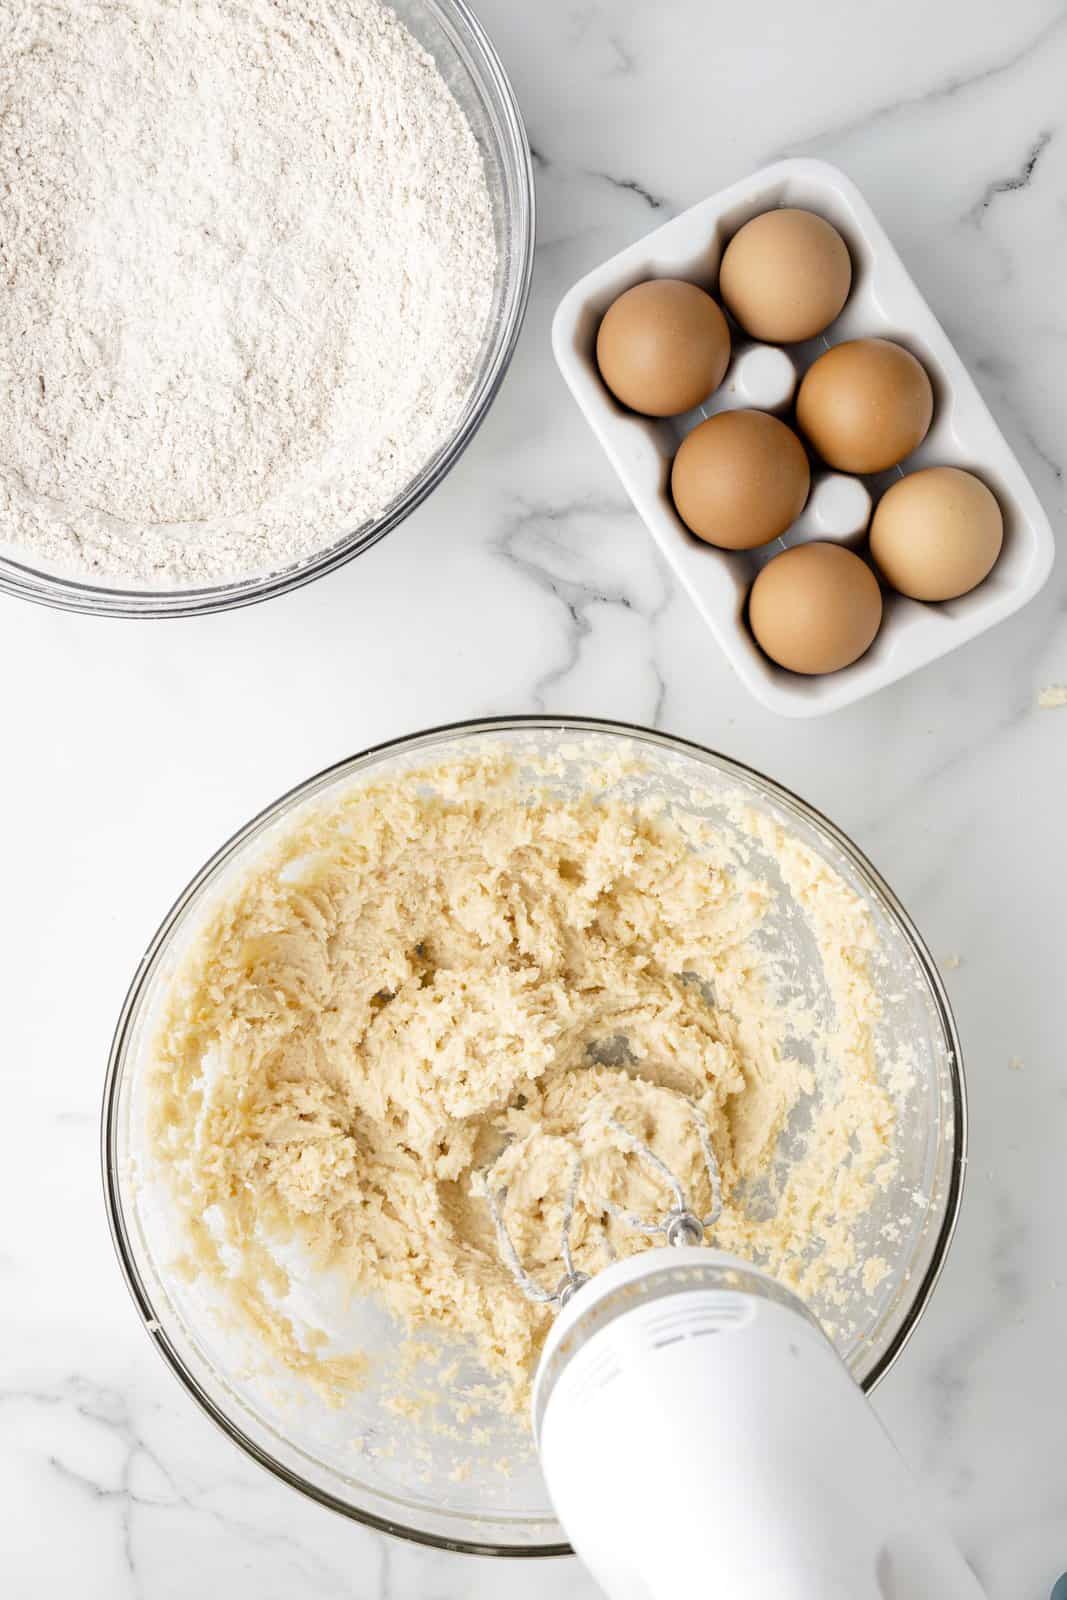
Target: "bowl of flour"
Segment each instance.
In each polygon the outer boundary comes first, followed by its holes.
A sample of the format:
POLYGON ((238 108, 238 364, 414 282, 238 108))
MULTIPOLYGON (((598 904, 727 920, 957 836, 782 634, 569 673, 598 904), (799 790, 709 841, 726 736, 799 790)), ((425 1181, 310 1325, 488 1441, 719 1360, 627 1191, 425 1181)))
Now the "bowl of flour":
POLYGON ((530 153, 513 93, 490 41, 460 0, 190 0, 15 1, 0 38, 0 261, 0 590, 52 605, 113 615, 195 614, 254 602, 310 580, 365 551, 422 501, 456 462, 496 395, 516 344, 528 294, 534 240, 530 153))

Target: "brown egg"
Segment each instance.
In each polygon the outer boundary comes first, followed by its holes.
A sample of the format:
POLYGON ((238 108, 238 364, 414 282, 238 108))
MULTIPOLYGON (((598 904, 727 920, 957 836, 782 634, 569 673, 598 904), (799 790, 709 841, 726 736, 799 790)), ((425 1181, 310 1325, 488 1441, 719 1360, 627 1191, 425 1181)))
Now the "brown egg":
POLYGON ((730 358, 730 336, 725 317, 714 299, 696 285, 676 279, 658 279, 639 284, 624 293, 611 305, 600 324, 596 348, 597 362, 602 378, 613 394, 625 405, 644 415, 661 417, 680 414, 701 404, 722 381, 730 358))
POLYGON ((885 581, 898 591, 917 600, 936 602, 955 598, 969 592, 985 579, 998 559, 1003 541, 1003 517, 996 497, 977 476, 956 467, 934 467, 910 474, 891 486, 878 503, 871 527, 870 551, 885 581))
POLYGON ((796 406, 798 423, 815 450, 829 466, 841 471, 863 474, 880 472, 897 464, 920 444, 929 429, 933 411, 933 391, 926 371, 911 353, 893 342, 878 338, 865 338, 833 346, 810 367, 802 380, 796 406))
POLYGON ((684 439, 673 464, 671 484, 676 510, 691 531, 706 542, 724 549, 741 550, 762 545, 784 533, 802 511, 810 488, 810 472, 806 453, 796 434, 776 417, 754 409, 720 413, 701 423, 684 439))
POLYGON ((835 228, 818 215, 802 209, 784 208, 763 213, 745 224, 728 244, 720 268, 719 289, 722 300, 744 330, 756 339, 777 344, 807 340, 821 333, 840 313, 851 289, 852 265, 846 244, 835 228))
POLYGON ((877 634, 882 618, 882 596, 876 577, 859 556, 841 546, 825 543, 809 543, 789 549, 774 558, 758 574, 749 596, 749 621, 755 637, 766 654, 783 667, 802 675, 828 674, 850 665, 866 652, 877 634))

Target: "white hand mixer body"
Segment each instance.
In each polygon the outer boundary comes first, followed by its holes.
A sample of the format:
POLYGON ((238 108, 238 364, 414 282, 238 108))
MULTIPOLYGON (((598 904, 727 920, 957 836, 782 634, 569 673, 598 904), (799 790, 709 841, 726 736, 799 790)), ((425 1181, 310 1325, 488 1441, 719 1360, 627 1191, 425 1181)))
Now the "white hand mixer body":
POLYGON ((931 1520, 901 1457, 833 1348, 798 1300, 768 1277, 717 1251, 693 1246, 644 1252, 607 1268, 571 1298, 551 1330, 535 1381, 534 1420, 543 1473, 557 1514, 577 1552, 611 1600, 693 1600, 703 1595, 755 1600, 978 1600, 984 1591, 947 1534, 931 1520))
POLYGON ((523 1271, 503 1220, 506 1191, 486 1189, 505 1260, 525 1294, 561 1308, 538 1365, 533 1400, 534 1430, 548 1492, 568 1539, 611 1600, 870 1600, 982 1600, 983 1590, 956 1546, 931 1517, 901 1457, 824 1333, 800 1300, 767 1274, 699 1243, 720 1205, 717 1167, 702 1118, 693 1108, 715 1200, 710 1219, 689 1212, 677 1182, 646 1144, 627 1134, 634 1151, 673 1190, 674 1206, 657 1225, 614 1211, 647 1234, 660 1234, 671 1248, 642 1251, 590 1277, 574 1268, 568 1240, 581 1167, 577 1154, 563 1219, 563 1280, 549 1293, 523 1271))

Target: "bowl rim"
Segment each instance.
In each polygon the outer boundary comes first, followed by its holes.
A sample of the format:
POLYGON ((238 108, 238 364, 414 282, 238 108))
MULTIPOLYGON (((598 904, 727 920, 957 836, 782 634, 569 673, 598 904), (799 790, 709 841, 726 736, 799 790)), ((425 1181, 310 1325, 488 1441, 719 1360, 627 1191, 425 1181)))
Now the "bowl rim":
POLYGON ((517 186, 516 233, 510 241, 512 267, 503 323, 495 354, 468 398, 466 412, 452 434, 380 516, 345 534, 295 568, 192 588, 124 588, 41 569, 15 556, 0 555, 0 594, 58 610, 104 617, 155 620, 207 615, 245 608, 295 590, 338 569, 370 549, 416 510, 444 480, 472 441, 495 402, 514 356, 529 304, 536 242, 536 203, 532 153, 518 99, 495 45, 465 0, 425 0, 451 29, 458 22, 468 35, 464 41, 477 55, 477 67, 498 94, 504 140, 517 186))
POLYGON ((960 1216, 967 1160, 968 1103, 961 1041, 944 984, 930 950, 898 897, 861 849, 819 809, 752 766, 689 739, 648 727, 605 718, 534 713, 464 719, 373 744, 324 768, 285 791, 229 836, 190 880, 167 911, 137 965, 122 1006, 109 1051, 101 1109, 100 1138, 101 1175, 109 1230, 126 1286, 161 1357, 191 1397, 224 1434, 269 1473, 316 1502, 360 1524, 424 1546, 460 1553, 508 1558, 544 1558, 574 1554, 567 1541, 508 1545, 429 1532, 348 1503, 281 1463, 240 1428, 198 1383, 160 1323, 134 1257, 120 1194, 118 1151, 118 1099, 130 1030, 147 981, 165 951, 174 928, 206 882, 258 831, 347 772, 356 773, 384 757, 413 753, 453 739, 535 730, 568 734, 606 734, 688 755, 755 783, 788 812, 823 831, 897 921, 920 966, 934 1002, 947 1049, 953 1116, 951 1163, 943 1216, 929 1261, 898 1330, 880 1359, 862 1381, 863 1392, 870 1394, 898 1360, 920 1322, 943 1271, 960 1216))

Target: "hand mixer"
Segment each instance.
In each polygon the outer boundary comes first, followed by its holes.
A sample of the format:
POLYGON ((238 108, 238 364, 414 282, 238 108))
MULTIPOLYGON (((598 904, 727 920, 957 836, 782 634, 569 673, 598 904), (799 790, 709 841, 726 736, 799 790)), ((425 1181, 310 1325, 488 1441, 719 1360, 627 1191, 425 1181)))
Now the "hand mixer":
POLYGON ((505 1221, 507 1189, 487 1171, 484 1186, 503 1260, 525 1296, 558 1310, 536 1373, 532 1419, 543 1472, 555 1510, 573 1546, 611 1600, 911 1600, 979 1600, 984 1592, 958 1550, 930 1514, 896 1449, 812 1314, 796 1296, 762 1271, 702 1243, 721 1212, 721 1183, 708 1127, 699 1106, 690 1106, 713 1201, 707 1215, 691 1210, 679 1180, 650 1146, 609 1115, 602 1124, 672 1196, 664 1216, 650 1222, 604 1199, 598 1209, 670 1247, 638 1252, 591 1276, 574 1265, 571 1233, 583 1170, 580 1142, 576 1143, 562 1217, 562 1278, 554 1288, 543 1287, 523 1265, 505 1221))

